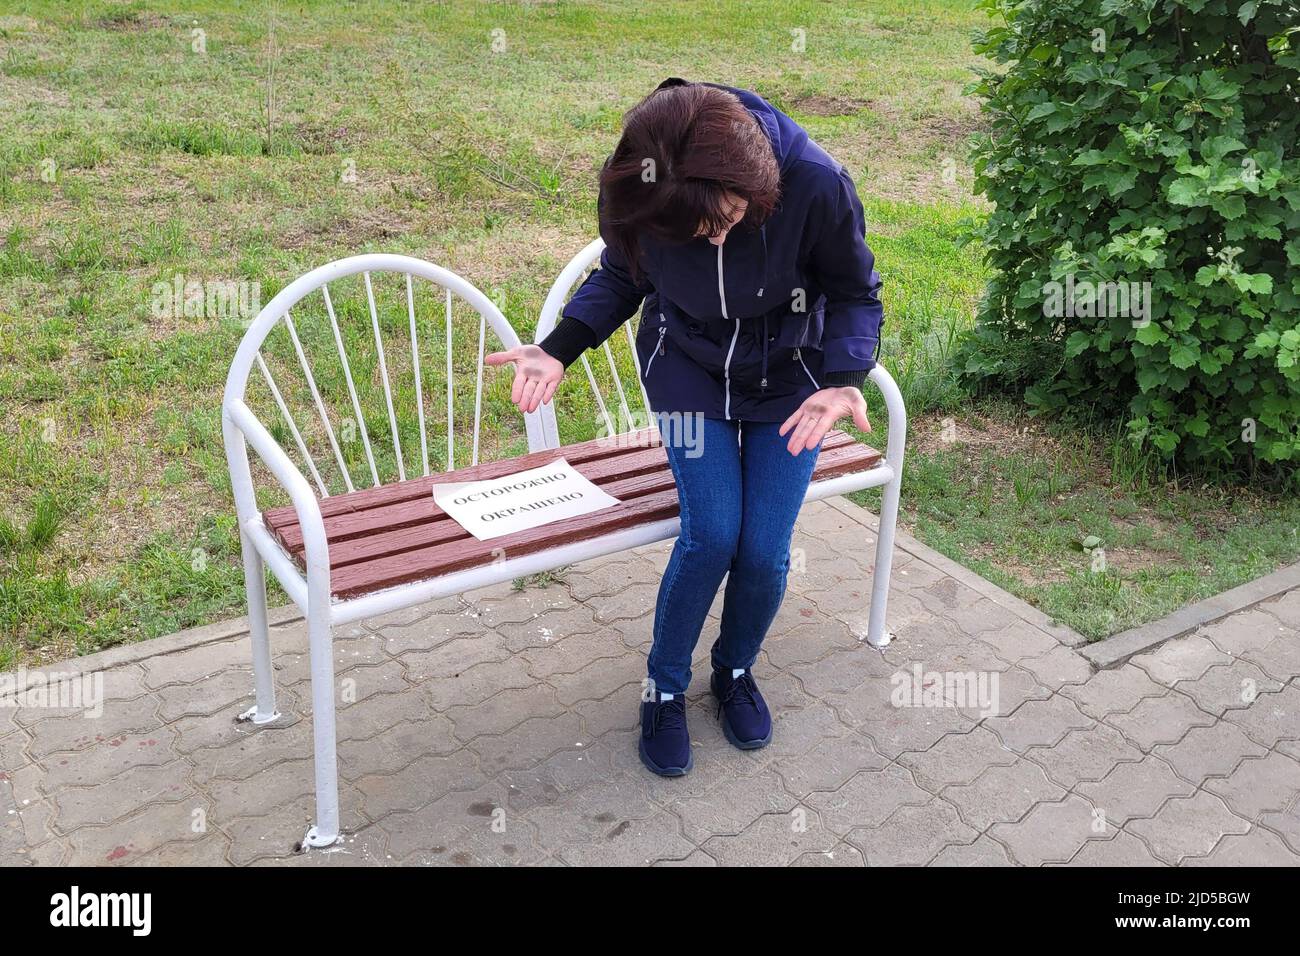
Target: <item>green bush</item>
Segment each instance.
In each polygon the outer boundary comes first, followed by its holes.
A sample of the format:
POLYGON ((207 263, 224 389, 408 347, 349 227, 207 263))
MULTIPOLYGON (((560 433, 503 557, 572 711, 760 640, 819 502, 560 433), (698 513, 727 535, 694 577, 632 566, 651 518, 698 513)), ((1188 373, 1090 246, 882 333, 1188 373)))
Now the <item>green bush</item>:
POLYGON ((981 0, 996 24, 976 38, 976 48, 998 63, 972 86, 993 122, 974 145, 975 184, 995 206, 978 230, 993 273, 976 325, 957 356, 965 381, 980 387, 1022 390, 1029 404, 1047 413, 1087 407, 1125 420, 1131 438, 1177 464, 1201 471, 1266 472, 1300 478, 1300 134, 1300 5, 1294 0, 981 0))

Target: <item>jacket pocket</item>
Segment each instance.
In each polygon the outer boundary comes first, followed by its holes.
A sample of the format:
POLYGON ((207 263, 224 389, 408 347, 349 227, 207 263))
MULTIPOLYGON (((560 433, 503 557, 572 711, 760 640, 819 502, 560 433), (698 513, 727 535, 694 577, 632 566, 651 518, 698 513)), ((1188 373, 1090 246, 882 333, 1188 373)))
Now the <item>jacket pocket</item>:
POLYGON ((790 312, 781 318, 771 345, 775 347, 794 349, 808 349, 819 350, 822 346, 824 334, 824 306, 820 304, 807 313, 790 312))

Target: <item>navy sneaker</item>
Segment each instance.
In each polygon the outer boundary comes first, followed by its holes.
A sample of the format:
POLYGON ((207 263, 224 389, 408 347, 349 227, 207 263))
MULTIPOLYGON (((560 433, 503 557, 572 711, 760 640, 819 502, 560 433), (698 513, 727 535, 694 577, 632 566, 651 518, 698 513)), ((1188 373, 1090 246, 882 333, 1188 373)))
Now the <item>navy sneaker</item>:
POLYGON ((654 700, 643 702, 641 708, 641 735, 639 745, 640 758, 647 768, 658 775, 668 777, 682 776, 692 768, 693 760, 686 719, 686 702, 683 695, 675 695, 669 700, 663 700, 661 695, 656 693, 654 700))
POLYGON ((772 726, 770 712, 748 668, 737 677, 732 678, 732 670, 715 670, 710 681, 710 687, 719 704, 718 710, 725 736, 737 748, 745 750, 759 749, 770 743, 772 736, 772 726))

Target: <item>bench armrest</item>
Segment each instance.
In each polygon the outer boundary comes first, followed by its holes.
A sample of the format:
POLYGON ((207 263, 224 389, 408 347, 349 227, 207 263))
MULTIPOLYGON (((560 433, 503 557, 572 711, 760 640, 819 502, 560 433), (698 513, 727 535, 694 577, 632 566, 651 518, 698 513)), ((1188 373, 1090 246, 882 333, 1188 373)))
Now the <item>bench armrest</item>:
POLYGON ((869 380, 874 383, 882 395, 886 406, 888 421, 886 456, 887 463, 900 475, 906 438, 907 424, 907 414, 902 395, 895 381, 887 370, 878 363, 868 374, 869 380))
POLYGON ((229 400, 223 404, 223 426, 234 495, 242 532, 247 523, 260 519, 253 488, 246 447, 251 446, 289 495, 303 533, 309 594, 313 600, 320 594, 328 604, 330 567, 327 542, 318 498, 302 474, 269 432, 242 400, 229 400))

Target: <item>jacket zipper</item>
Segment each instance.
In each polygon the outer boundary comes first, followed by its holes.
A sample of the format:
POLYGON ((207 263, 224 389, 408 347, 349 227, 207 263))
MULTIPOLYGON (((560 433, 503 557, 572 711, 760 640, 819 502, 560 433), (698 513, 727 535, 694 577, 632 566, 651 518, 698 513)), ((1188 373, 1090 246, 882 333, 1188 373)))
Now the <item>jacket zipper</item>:
POLYGON ((795 359, 799 361, 805 372, 816 389, 820 390, 820 386, 807 367, 802 358, 800 349, 796 347, 794 355, 795 359))
MULTIPOLYGON (((739 317, 735 320, 735 326, 724 364, 725 395, 724 404, 724 418, 730 420, 730 365, 739 331, 739 317)), ((718 286, 722 317, 725 319, 729 318, 725 296, 723 257, 724 244, 719 244, 717 248, 718 286)))
POLYGON ((657 356, 663 355, 665 350, 664 341, 666 330, 666 326, 661 312, 661 324, 659 328, 659 335, 657 343, 653 349, 645 370, 643 378, 648 378, 649 373, 657 356))

